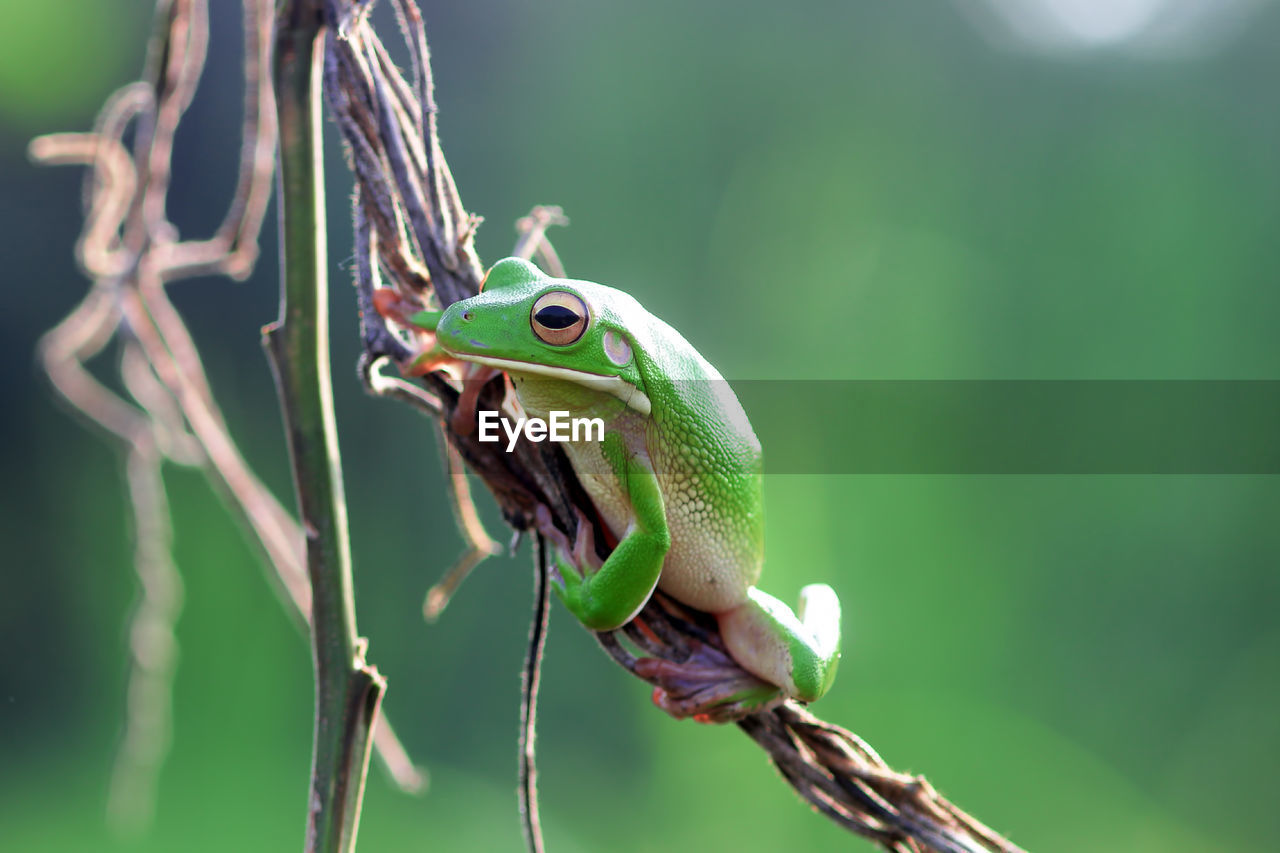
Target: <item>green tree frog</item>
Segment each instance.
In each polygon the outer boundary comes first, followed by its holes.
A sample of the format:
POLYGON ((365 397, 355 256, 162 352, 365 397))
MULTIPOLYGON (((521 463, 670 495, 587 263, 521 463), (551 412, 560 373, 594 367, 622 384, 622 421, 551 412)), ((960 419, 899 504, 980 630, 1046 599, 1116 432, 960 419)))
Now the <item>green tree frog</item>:
POLYGON ((839 656, 840 606, 833 589, 821 583, 803 588, 797 612, 755 586, 764 558, 761 447, 736 396, 722 377, 678 332, 648 312, 628 293, 595 283, 549 277, 528 261, 510 257, 492 267, 478 296, 459 301, 442 313, 424 312, 409 321, 436 336, 430 360, 454 359, 504 371, 527 415, 545 418, 555 411, 604 420, 604 441, 565 442, 566 455, 592 502, 612 550, 602 564, 592 542, 592 523, 580 518, 574 543, 554 528, 543 510, 538 527, 558 543, 556 591, 567 608, 588 628, 602 632, 623 626, 643 608, 656 587, 685 605, 714 614, 727 649, 741 667, 776 688, 746 700, 759 705, 781 693, 802 701, 816 700, 831 687, 839 656))

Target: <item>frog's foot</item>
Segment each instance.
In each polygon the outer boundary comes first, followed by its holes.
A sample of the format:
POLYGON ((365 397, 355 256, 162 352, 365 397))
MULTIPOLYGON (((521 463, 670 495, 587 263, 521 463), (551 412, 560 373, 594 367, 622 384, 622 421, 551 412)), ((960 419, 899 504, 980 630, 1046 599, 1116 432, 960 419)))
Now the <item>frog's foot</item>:
POLYGON ((702 723, 722 723, 737 720, 747 715, 765 710, 782 702, 786 697, 777 686, 761 681, 709 646, 701 646, 694 656, 709 658, 704 661, 693 660, 681 663, 655 658, 642 658, 635 663, 636 674, 656 685, 652 694, 653 703, 676 719, 692 718, 702 723))
POLYGON ((840 625, 840 606, 834 590, 824 584, 813 584, 802 588, 798 610, 794 612, 779 600, 753 587, 748 591, 748 600, 737 608, 717 615, 722 637, 731 655, 743 668, 769 683, 777 685, 789 696, 805 702, 815 701, 831 687, 839 657, 840 625))
POLYGON ((552 542, 557 548, 561 562, 567 562, 586 571, 593 572, 601 567, 601 561, 595 549, 593 525, 588 517, 580 510, 575 507, 576 521, 575 539, 571 544, 568 538, 554 523, 549 510, 544 504, 538 504, 535 511, 535 526, 540 534, 552 542))
POLYGON ((569 609, 577 616, 583 608, 582 602, 589 579, 601 567, 601 562, 595 551, 593 526, 587 516, 575 507, 576 529, 574 542, 570 544, 568 538, 554 525, 549 510, 539 503, 535 513, 535 523, 539 531, 556 546, 557 552, 552 571, 552 584, 555 591, 569 609))

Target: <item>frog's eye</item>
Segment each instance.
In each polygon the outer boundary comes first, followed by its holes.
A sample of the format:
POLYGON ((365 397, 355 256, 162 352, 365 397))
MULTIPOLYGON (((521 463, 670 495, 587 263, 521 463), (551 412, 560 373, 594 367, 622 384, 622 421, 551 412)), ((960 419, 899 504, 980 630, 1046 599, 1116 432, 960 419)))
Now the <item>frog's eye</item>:
POLYGON ((575 294, 563 291, 553 291, 545 294, 536 301, 531 311, 531 325, 538 338, 549 345, 562 346, 574 343, 581 337, 587 327, 588 317, 588 310, 582 299, 575 294))

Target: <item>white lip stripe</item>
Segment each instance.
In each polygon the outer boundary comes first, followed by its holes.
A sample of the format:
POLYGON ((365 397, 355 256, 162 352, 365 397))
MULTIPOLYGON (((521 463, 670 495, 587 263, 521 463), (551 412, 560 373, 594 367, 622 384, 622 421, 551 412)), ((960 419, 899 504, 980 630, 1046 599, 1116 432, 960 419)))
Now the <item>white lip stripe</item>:
POLYGON ((594 374, 560 367, 556 367, 527 362, 465 354, 454 354, 466 360, 500 369, 533 374, 569 381, 610 394, 623 402, 629 407, 647 417, 651 411, 651 402, 645 394, 619 377, 594 374))

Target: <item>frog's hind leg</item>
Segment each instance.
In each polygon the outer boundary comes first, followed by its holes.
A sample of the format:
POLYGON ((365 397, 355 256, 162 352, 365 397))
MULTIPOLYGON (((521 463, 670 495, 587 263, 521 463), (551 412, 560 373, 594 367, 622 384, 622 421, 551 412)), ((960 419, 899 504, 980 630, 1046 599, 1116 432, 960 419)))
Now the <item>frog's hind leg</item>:
POLYGON ((748 600, 735 609, 717 614, 721 634, 730 653, 741 666, 753 674, 780 687, 790 696, 803 701, 815 701, 831 687, 839 657, 840 627, 840 605, 835 592, 824 583, 805 586, 801 593, 796 613, 778 599, 753 587, 748 592, 748 600))

